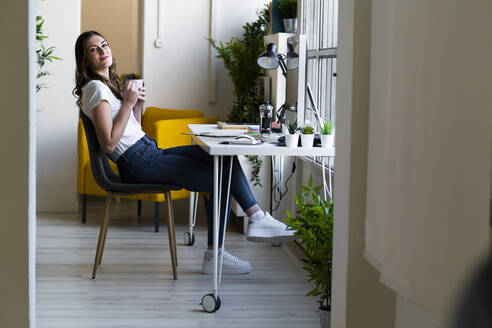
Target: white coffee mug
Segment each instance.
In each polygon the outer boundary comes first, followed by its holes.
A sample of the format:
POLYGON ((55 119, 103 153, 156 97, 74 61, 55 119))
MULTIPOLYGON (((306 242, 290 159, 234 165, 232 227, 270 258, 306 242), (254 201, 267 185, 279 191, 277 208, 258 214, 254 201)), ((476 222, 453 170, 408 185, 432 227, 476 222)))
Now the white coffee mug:
POLYGON ((144 87, 143 86, 143 81, 144 83, 143 79, 130 79, 127 81, 132 81, 137 87, 138 88, 144 87))
POLYGON ((140 92, 143 87, 144 83, 144 80, 142 79, 130 79, 126 81, 130 81, 134 83, 137 89, 139 96, 140 94, 140 92))

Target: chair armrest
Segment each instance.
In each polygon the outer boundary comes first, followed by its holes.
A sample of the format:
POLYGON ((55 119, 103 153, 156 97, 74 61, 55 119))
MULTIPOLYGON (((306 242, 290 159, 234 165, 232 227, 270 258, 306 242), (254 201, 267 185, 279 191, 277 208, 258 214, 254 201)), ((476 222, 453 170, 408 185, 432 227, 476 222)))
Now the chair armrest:
POLYGON ((154 107, 147 107, 142 117, 142 128, 145 133, 149 134, 152 129, 153 123, 160 120, 175 119, 192 118, 203 117, 202 111, 198 110, 189 110, 183 109, 179 110, 154 107))
POLYGON ((158 147, 163 148, 167 148, 187 145, 191 145, 191 139, 189 135, 183 135, 182 132, 191 132, 188 127, 188 124, 214 124, 220 119, 209 117, 203 118, 190 118, 180 119, 162 120, 154 122, 151 133, 148 135, 157 141, 158 147))

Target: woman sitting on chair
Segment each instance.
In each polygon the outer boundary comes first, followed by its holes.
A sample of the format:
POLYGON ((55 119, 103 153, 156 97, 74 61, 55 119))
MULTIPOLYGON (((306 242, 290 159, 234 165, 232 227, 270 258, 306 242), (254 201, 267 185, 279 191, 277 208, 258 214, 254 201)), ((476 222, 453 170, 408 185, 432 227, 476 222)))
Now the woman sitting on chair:
MULTIPOLYGON (((75 45, 76 67, 76 85, 73 92, 78 99, 76 104, 92 120, 101 147, 117 165, 122 181, 130 183, 154 183, 176 185, 190 191, 199 192, 213 192, 213 158, 196 145, 183 146, 165 149, 158 148, 154 140, 145 135, 141 127, 141 114, 146 97, 146 88, 138 88, 131 80, 121 88, 110 46, 100 33, 93 31, 86 31, 79 36, 75 45)), ((231 194, 249 217, 247 240, 266 242, 277 242, 292 239, 294 232, 287 229, 286 225, 276 220, 268 213, 264 213, 256 202, 246 178, 236 157, 234 157, 231 184, 231 194)), ((251 268, 250 262, 239 259, 224 250, 223 259, 223 273, 249 274, 251 268)), ((213 199, 208 204, 207 212, 208 230, 208 249, 204 255, 202 273, 212 273, 213 211, 213 199)), ((225 213, 225 204, 221 204, 219 243, 219 252, 222 252, 222 232, 229 213, 225 213)), ((230 163, 224 163, 224 167, 229 167, 230 163)), ((230 210, 231 196, 228 201, 230 210)))

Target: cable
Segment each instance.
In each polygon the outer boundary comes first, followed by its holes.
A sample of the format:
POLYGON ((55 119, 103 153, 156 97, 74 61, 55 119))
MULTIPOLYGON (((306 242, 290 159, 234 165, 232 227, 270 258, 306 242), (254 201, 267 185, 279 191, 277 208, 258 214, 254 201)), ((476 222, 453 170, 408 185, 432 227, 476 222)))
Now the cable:
POLYGON ((283 193, 278 186, 278 183, 275 184, 274 189, 272 188, 275 205, 272 211, 275 211, 279 207, 282 200, 285 195, 287 194, 288 190, 288 183, 289 181, 292 177, 293 176, 296 169, 296 160, 295 157, 293 162, 292 169, 292 170, 290 174, 285 181, 284 186, 285 189, 283 193), (278 191, 279 196, 279 200, 274 196, 276 195, 275 191, 278 191))

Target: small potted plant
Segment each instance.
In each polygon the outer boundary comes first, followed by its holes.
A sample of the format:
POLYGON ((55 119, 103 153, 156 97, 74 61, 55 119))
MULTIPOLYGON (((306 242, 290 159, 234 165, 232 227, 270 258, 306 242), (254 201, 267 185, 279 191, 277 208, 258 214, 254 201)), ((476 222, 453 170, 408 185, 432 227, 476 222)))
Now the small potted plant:
POLYGON ((278 8, 283 19, 285 33, 297 33, 297 0, 280 0, 278 3, 278 8))
POLYGON ((331 199, 323 200, 320 195, 320 190, 322 186, 313 187, 311 175, 307 186, 301 186, 302 191, 299 195, 295 194, 295 201, 298 208, 298 212, 295 217, 291 213, 287 212, 288 219, 286 220, 286 224, 295 231, 295 235, 302 244, 305 252, 304 264, 303 269, 307 271, 308 275, 308 280, 314 284, 315 288, 308 292, 305 296, 317 296, 318 298, 321 327, 328 328, 330 324, 332 268, 333 212, 333 202, 331 199))
POLYGON ((333 132, 333 123, 330 121, 326 121, 320 128, 320 132, 321 146, 324 147, 332 148, 333 146, 334 137, 333 132))
POLYGON ((301 136, 301 141, 302 147, 311 148, 313 147, 314 137, 314 131, 312 126, 307 125, 302 129, 301 136))
POLYGON ((285 134, 285 139, 286 147, 290 148, 294 148, 297 147, 298 143, 299 135, 297 132, 298 129, 297 120, 292 121, 294 122, 289 122, 287 125, 288 134, 285 134))

